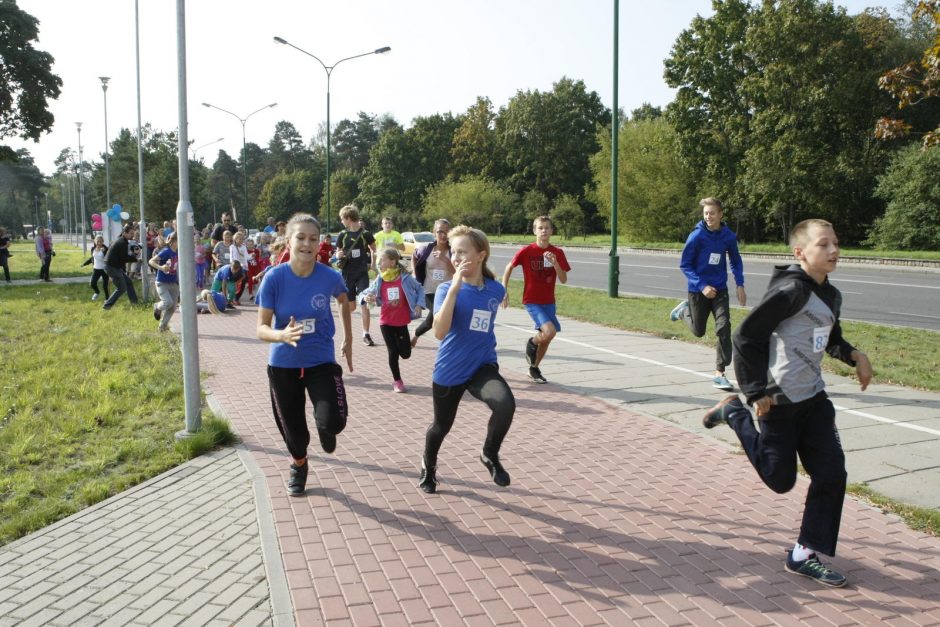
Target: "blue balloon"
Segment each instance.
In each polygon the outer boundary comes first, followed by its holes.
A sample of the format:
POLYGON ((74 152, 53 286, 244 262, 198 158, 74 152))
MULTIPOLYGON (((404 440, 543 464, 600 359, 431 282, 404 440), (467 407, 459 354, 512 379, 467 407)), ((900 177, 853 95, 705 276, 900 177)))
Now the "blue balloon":
POLYGON ((123 207, 119 204, 115 203, 112 207, 112 209, 117 211, 118 215, 122 211, 123 207))

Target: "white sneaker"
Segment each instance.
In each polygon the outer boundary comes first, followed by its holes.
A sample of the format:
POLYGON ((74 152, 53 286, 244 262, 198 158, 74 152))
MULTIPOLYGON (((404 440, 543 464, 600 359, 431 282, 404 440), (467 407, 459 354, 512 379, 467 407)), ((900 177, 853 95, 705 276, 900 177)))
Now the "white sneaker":
POLYGON ((98 298, 99 294, 96 293, 92 295, 91 299, 92 301, 96 301, 98 298))

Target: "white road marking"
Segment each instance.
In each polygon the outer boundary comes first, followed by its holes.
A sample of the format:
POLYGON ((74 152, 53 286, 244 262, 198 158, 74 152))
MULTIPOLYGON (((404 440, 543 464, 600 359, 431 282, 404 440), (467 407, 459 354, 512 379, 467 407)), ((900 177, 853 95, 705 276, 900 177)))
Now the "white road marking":
MULTIPOLYGON (((630 360, 635 361, 701 377, 707 379, 712 379, 713 375, 651 359, 628 354, 617 351, 562 337, 558 334, 553 341, 558 342, 563 342, 630 360)), ((940 430, 883 417, 873 414, 833 404, 836 410, 886 424, 933 435, 940 436, 940 430)), ((497 322, 497 325, 531 335, 533 331, 529 329, 497 322)), ((730 380, 736 383, 735 379, 730 380)))
POLYGON ((892 314, 906 316, 910 316, 924 318, 940 320, 940 316, 936 316, 916 314, 909 313, 903 312, 889 312, 889 314, 892 314))

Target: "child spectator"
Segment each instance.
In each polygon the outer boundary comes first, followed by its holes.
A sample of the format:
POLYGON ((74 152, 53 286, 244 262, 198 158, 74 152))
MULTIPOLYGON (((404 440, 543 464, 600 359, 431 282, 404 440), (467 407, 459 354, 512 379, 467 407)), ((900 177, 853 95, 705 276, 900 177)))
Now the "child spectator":
MULTIPOLYGON (((763 299, 742 322, 733 338, 733 361, 738 384, 748 404, 753 406, 761 427, 757 432, 750 413, 735 394, 725 398, 702 418, 707 429, 726 422, 734 430, 748 458, 764 483, 778 494, 793 489, 797 476, 797 455, 810 480, 799 536, 785 563, 785 571, 806 576, 830 587, 842 587, 847 577, 821 564, 816 552, 835 555, 846 485, 845 458, 835 421, 835 410, 827 395, 820 368, 824 351, 855 368, 863 392, 872 379, 872 368, 867 356, 843 339, 840 323, 841 294, 828 280, 828 274, 835 270, 839 255, 838 240, 830 222, 815 219, 799 222, 790 234, 790 245, 799 265, 776 266, 763 299)), ((733 474, 723 479, 735 481, 733 474)))
POLYGON ((213 262, 216 269, 219 269, 231 263, 231 247, 233 243, 233 236, 231 232, 227 231, 223 231, 221 235, 222 239, 214 245, 212 253, 213 262))
POLYGON ((412 351, 408 325, 412 319, 420 317, 423 303, 423 288, 402 264, 400 252, 393 248, 388 248, 379 253, 379 274, 363 293, 362 298, 369 303, 377 303, 380 307, 380 328, 388 353, 389 366, 393 379, 393 392, 402 393, 407 391, 402 379, 399 366, 399 359, 409 359, 412 351))
POLYGON ((206 276, 208 272, 208 249, 203 239, 196 233, 194 240, 195 273, 196 277, 196 285, 197 289, 203 289, 205 285, 206 276))

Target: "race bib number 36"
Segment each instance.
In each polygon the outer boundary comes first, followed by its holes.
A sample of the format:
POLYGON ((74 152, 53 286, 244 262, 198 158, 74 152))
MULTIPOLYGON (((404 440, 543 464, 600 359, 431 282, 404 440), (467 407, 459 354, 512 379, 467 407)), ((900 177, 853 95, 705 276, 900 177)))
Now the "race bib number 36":
POLYGON ((489 331, 492 317, 492 312, 488 310, 473 309, 472 315, 469 327, 471 331, 484 332, 484 333, 489 331))
POLYGON ((302 334, 310 334, 315 333, 316 319, 310 318, 299 321, 298 323, 302 328, 302 334))

